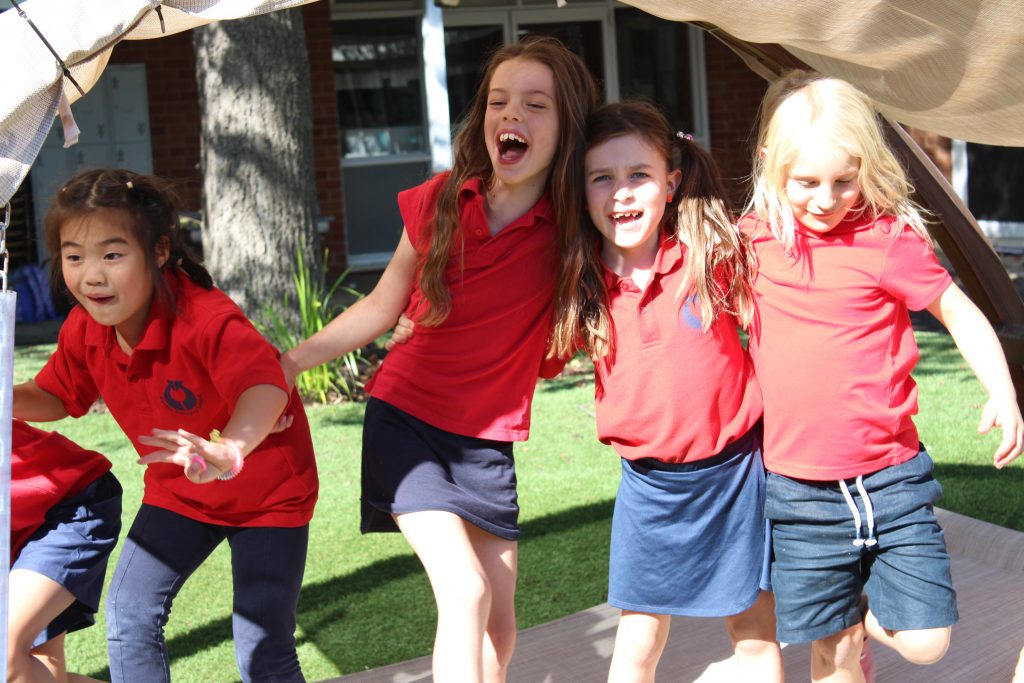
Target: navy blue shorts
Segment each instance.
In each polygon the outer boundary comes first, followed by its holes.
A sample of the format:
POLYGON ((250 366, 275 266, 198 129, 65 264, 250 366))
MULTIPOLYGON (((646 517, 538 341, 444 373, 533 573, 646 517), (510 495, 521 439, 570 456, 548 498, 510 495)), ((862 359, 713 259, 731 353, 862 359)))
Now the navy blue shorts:
POLYGON ((436 510, 451 512, 489 533, 508 540, 519 540, 517 495, 512 443, 453 434, 422 421, 383 401, 371 397, 367 403, 363 427, 361 529, 362 533, 399 531, 391 515, 421 511, 436 510))
POLYGON ((113 474, 108 472, 100 477, 81 492, 59 503, 48 511, 43 525, 30 537, 11 568, 28 570, 49 578, 69 591, 76 601, 51 622, 34 640, 34 648, 63 633, 75 631, 93 625, 99 604, 109 556, 117 542, 121 526, 121 486, 113 474))
POLYGON ((933 478, 931 458, 922 450, 915 458, 862 477, 862 486, 871 505, 875 529, 870 533, 866 501, 852 479, 845 482, 862 523, 859 532, 839 482, 813 482, 793 479, 773 473, 768 474, 766 510, 773 536, 772 580, 775 591, 778 639, 783 642, 808 642, 832 635, 861 622, 860 595, 866 592, 870 607, 882 627, 895 631, 940 628, 956 623, 958 616, 944 536, 932 508, 942 494, 941 485, 933 478))
POLYGON ((759 424, 716 456, 692 463, 671 464, 649 459, 638 461, 622 460, 622 477, 617 494, 612 523, 608 602, 615 607, 642 613, 710 617, 737 615, 752 606, 762 589, 767 589, 768 536, 762 512, 765 492, 765 476, 761 455, 761 429, 759 424))

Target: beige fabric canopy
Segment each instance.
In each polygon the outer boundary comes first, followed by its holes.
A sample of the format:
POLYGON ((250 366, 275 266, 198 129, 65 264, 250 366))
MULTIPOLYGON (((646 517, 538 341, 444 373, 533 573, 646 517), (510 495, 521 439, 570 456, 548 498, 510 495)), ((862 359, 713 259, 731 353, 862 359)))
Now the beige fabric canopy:
POLYGON ((848 80, 873 98, 882 112, 898 122, 953 138, 994 145, 1024 146, 1024 3, 1019 0, 848 0, 842 3, 817 0, 788 0, 781 2, 749 0, 623 0, 628 4, 665 19, 708 23, 742 40, 755 43, 776 43, 817 71, 848 80))
MULTIPOLYGON (((873 97, 882 111, 896 121, 955 138, 991 144, 1024 146, 1024 3, 1019 0, 851 0, 841 3, 801 0, 770 2, 759 0, 625 0, 628 4, 669 20, 699 22, 751 43, 777 43, 801 60, 822 72, 848 79, 873 97)), ((86 93, 99 78, 113 46, 121 39, 154 38, 218 20, 248 16, 300 5, 310 0, 27 0, 19 5, 58 52, 86 93)), ((0 13, 0 57, 4 89, 0 102, 0 206, 8 201, 27 174, 55 118, 62 89, 71 103, 80 95, 62 75, 54 57, 16 10, 0 13)))

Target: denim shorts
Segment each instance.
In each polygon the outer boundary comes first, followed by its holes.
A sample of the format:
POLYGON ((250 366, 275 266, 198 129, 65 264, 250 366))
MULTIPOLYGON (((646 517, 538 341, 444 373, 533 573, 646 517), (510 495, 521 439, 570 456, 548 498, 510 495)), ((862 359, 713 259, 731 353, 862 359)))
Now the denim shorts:
POLYGON ((56 504, 46 513, 45 522, 29 539, 12 565, 12 569, 25 569, 44 576, 59 584, 74 596, 75 602, 54 619, 34 640, 33 647, 37 647, 62 633, 72 632, 92 625, 98 608, 109 556, 117 542, 121 526, 121 486, 112 473, 107 472, 81 492, 56 504))
POLYGON ((958 616, 944 537, 932 507, 941 496, 941 487, 932 475, 933 463, 924 450, 911 460, 862 477, 862 485, 858 487, 855 479, 846 480, 849 502, 839 482, 817 482, 798 480, 769 472, 767 480, 765 514, 771 524, 773 549, 772 580, 776 600, 777 636, 781 642, 807 642, 833 635, 862 621, 860 601, 862 591, 867 594, 870 607, 882 627, 895 631, 940 628, 956 623, 958 616), (850 504, 856 508, 861 523, 858 529, 850 504), (868 506, 873 513, 874 529, 869 523, 868 506))

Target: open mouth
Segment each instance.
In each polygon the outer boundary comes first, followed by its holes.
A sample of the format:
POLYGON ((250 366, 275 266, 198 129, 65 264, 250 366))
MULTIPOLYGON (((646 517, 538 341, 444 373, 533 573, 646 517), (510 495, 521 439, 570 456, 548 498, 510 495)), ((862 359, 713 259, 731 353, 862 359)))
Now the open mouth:
POLYGON ((627 224, 638 220, 642 217, 643 213, 642 211, 627 211, 625 212, 618 212, 611 214, 611 219, 614 224, 619 225, 627 224))
POLYGON ((501 132, 498 137, 497 149, 500 160, 506 163, 515 163, 522 159, 526 152, 529 146, 526 139, 516 133, 510 132, 501 132))

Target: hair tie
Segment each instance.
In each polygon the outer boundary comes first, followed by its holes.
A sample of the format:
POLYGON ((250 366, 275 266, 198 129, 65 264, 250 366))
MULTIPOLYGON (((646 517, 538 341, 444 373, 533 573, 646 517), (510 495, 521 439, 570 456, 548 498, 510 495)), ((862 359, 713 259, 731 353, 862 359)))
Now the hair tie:
POLYGON ((678 139, 684 140, 692 142, 694 137, 688 133, 684 133, 678 130, 675 134, 678 139))
POLYGON ((128 180, 130 181, 126 181, 126 185, 128 190, 132 190, 134 186, 132 181, 128 180))

